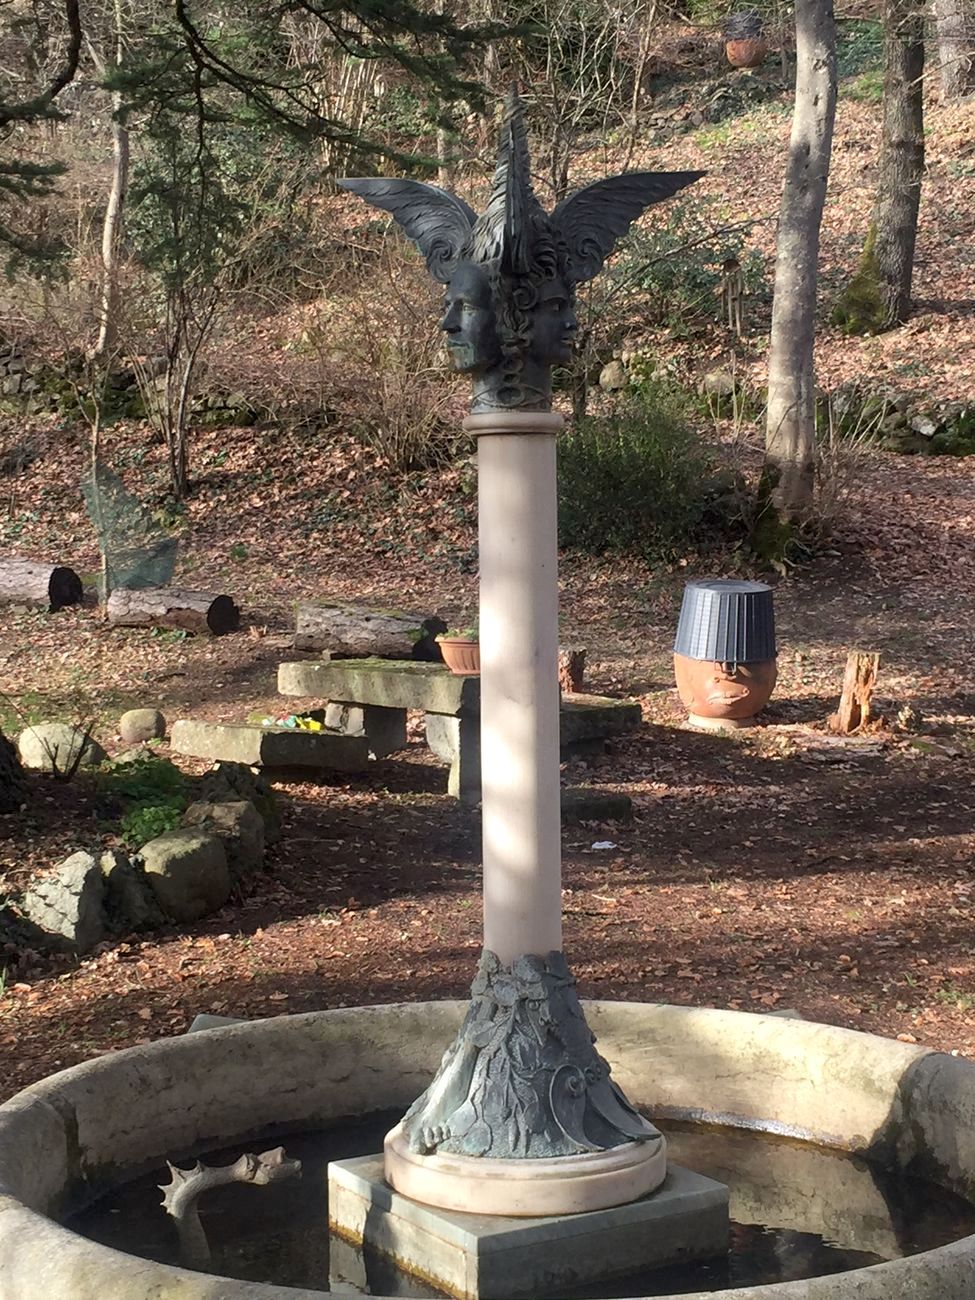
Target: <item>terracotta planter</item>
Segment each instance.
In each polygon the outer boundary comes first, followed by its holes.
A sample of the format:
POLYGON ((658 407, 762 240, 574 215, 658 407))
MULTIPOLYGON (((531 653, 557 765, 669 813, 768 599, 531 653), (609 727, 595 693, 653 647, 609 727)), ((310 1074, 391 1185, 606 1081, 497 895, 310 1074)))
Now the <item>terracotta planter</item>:
POLYGON ((436 639, 441 649, 444 662, 451 672, 457 675, 480 675, 480 665, 479 642, 468 638, 438 636, 436 639))
POLYGON ((700 660, 674 654, 674 662, 678 693, 694 725, 715 728, 728 725, 737 727, 749 721, 768 703, 775 685, 777 673, 775 660, 745 664, 700 660))
POLYGON ((678 692, 693 725, 709 728, 735 728, 747 724, 767 704, 776 681, 776 651, 771 588, 762 583, 721 579, 690 582, 686 585, 674 649, 674 663, 678 692))
POLYGON ((760 66, 766 57, 768 50, 768 44, 763 36, 752 38, 726 40, 725 48, 726 56, 730 64, 735 68, 744 69, 754 68, 760 66))

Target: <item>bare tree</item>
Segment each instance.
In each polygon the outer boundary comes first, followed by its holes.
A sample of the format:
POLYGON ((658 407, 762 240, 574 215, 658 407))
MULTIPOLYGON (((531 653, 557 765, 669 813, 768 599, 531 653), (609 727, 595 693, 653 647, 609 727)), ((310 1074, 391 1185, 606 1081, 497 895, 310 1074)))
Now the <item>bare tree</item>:
POLYGON ((836 39, 832 0, 796 0, 796 79, 795 106, 778 230, 771 339, 765 463, 762 490, 765 522, 788 526, 803 515, 812 501, 815 463, 814 341, 820 229, 828 178, 837 92, 836 39))
POLYGON ((878 333, 904 322, 910 314, 916 236, 924 166, 923 83, 924 62, 924 18, 918 0, 884 0, 885 62, 883 116, 877 192, 870 224, 856 272, 834 307, 833 319, 850 334, 878 333))
POLYGON ((972 0, 933 0, 933 11, 936 23, 942 93, 942 98, 947 102, 975 93, 975 5, 972 0))
MULTIPOLYGON (((113 163, 112 178, 102 230, 102 277, 100 291, 99 331, 93 354, 99 358, 107 358, 115 348, 119 332, 120 293, 119 280, 121 239, 130 161, 130 135, 122 117, 123 99, 121 90, 115 89, 111 91, 113 163)), ((90 37, 86 37, 87 48, 101 80, 122 68, 125 50, 125 25, 122 0, 113 0, 113 31, 106 44, 112 48, 108 54, 90 37)))

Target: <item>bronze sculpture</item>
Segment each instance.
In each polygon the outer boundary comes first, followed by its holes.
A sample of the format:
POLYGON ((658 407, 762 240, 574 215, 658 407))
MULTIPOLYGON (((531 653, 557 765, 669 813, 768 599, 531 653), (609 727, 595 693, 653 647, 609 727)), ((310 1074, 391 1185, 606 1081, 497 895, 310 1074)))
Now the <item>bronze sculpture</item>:
POLYGON ((564 199, 547 215, 532 190, 523 108, 514 89, 506 100, 498 161, 488 205, 479 217, 466 202, 434 185, 408 179, 348 178, 338 183, 391 215, 424 255, 430 274, 447 286, 443 324, 456 369, 473 375, 472 413, 500 410, 547 411, 551 406, 551 367, 569 361, 577 325, 574 307, 576 286, 595 277, 617 242, 646 207, 670 197, 700 177, 703 172, 637 172, 599 180, 564 199))

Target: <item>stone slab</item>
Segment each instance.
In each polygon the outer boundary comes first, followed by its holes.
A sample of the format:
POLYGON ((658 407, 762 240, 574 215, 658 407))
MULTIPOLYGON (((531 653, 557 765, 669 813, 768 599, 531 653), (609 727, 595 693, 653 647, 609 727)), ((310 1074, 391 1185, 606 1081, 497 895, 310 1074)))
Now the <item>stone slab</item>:
POLYGON ((642 710, 638 702, 586 694, 562 694, 560 714, 560 741, 563 746, 571 745, 579 742, 626 734, 639 728, 642 723, 642 710))
POLYGON ((630 821, 633 817, 632 799, 625 793, 601 790, 589 787, 564 787, 561 792, 561 816, 563 823, 579 823, 589 821, 630 821))
POLYGON ((170 746, 174 752, 196 757, 256 766, 289 768, 302 767, 355 772, 365 770, 369 764, 369 743, 366 738, 247 724, 221 724, 182 719, 173 724, 170 746))
POLYGON ((345 735, 362 736, 367 739, 372 757, 380 758, 405 748, 408 742, 406 710, 367 705, 340 703, 328 703, 325 709, 325 724, 328 729, 345 735))
POLYGON ((415 710, 454 715, 479 709, 480 693, 479 677, 457 677, 441 664, 368 658, 359 660, 288 662, 278 665, 278 692, 283 695, 310 697, 343 703, 415 710))
MULTIPOLYGON (((512 1218, 441 1211, 397 1195, 384 1180, 381 1154, 329 1163, 329 1219, 332 1232, 353 1243, 362 1243, 396 1260, 399 1266, 464 1300, 558 1296, 564 1289, 654 1267, 724 1254, 729 1240, 728 1187, 671 1163, 665 1182, 655 1194, 630 1204, 593 1212, 536 1219, 512 1218)), ((355 1276, 347 1279, 354 1286, 359 1284, 355 1276)))

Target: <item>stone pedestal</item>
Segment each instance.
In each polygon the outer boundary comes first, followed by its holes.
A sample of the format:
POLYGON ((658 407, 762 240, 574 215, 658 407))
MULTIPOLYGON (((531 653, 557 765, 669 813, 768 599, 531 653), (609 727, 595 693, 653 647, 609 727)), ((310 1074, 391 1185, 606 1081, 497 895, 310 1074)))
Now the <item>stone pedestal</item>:
MULTIPOLYGON (((720 1183, 671 1164, 664 1185, 652 1196, 613 1208, 569 1215, 525 1218, 490 1216, 431 1208, 396 1193, 384 1182, 382 1157, 375 1155, 329 1164, 329 1217, 333 1243, 341 1237, 330 1272, 336 1289, 366 1290, 367 1282, 363 1245, 392 1259, 400 1268, 463 1300, 514 1300, 559 1295, 568 1287, 725 1253, 728 1239, 728 1189, 720 1183)), ((409 1281, 396 1294, 410 1294, 409 1281)))

